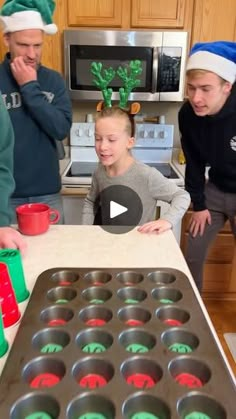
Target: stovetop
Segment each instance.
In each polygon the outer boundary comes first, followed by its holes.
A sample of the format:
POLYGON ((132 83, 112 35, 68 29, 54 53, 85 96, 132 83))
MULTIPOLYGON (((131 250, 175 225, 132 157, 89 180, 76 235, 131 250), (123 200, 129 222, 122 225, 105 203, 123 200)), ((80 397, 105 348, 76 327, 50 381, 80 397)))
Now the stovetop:
MULTIPOLYGON (((143 123, 136 125, 136 137, 135 145, 131 152, 134 158, 160 171, 165 177, 174 181, 180 186, 184 185, 183 177, 178 172, 172 164, 173 137, 174 131, 173 125, 168 125, 143 123)), ((65 171, 62 176, 62 183, 65 185, 78 185, 91 184, 91 178, 97 166, 98 162, 94 144, 94 123, 73 123, 70 135, 70 148, 71 162, 65 171)))
MULTIPOLYGON (((70 178, 73 177, 91 177, 96 168, 98 163, 96 162, 83 162, 73 161, 67 173, 66 172, 66 176, 70 178)), ((179 177, 178 175, 173 168, 169 163, 168 163, 143 162, 146 164, 157 169, 159 171, 166 177, 170 179, 178 179, 179 177)))

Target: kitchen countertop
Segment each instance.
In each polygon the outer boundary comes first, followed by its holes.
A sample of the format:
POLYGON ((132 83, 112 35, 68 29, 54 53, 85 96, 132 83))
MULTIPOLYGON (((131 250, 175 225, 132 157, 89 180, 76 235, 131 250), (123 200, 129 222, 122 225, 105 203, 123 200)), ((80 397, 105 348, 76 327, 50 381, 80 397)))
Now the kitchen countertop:
MULTIPOLYGON (((23 257, 23 265, 27 287, 31 293, 38 275, 47 269, 60 267, 117 268, 171 268, 179 270, 186 274, 190 281, 208 322, 213 331, 214 337, 220 348, 223 357, 229 369, 230 367, 221 347, 219 340, 197 290, 181 251, 171 230, 160 235, 141 234, 135 229, 123 234, 112 234, 105 231, 98 226, 51 225, 49 231, 44 234, 36 236, 24 236, 28 246, 27 254, 23 257)), ((4 329, 6 339, 11 347, 19 324, 4 329)), ((9 350, 0 360, 0 374, 6 361, 9 350)), ((18 304, 22 316, 27 305, 28 301, 18 304)))
POLYGON ((180 150, 179 148, 174 148, 172 154, 172 162, 175 167, 181 175, 183 177, 185 176, 185 172, 186 164, 181 164, 178 162, 178 158, 180 150))

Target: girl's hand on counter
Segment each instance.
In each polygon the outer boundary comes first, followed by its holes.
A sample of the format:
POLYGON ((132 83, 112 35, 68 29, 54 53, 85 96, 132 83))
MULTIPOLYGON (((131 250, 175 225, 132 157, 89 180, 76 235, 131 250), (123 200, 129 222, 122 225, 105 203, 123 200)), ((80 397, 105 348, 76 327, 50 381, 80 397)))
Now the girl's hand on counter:
POLYGON ((11 227, 0 227, 0 248, 2 248, 19 249, 22 255, 24 255, 27 247, 26 243, 22 236, 18 231, 11 227))
POLYGON ((159 220, 152 221, 144 224, 138 228, 138 231, 142 233, 154 233, 159 234, 171 229, 172 229, 172 225, 169 221, 162 219, 157 219, 159 220))

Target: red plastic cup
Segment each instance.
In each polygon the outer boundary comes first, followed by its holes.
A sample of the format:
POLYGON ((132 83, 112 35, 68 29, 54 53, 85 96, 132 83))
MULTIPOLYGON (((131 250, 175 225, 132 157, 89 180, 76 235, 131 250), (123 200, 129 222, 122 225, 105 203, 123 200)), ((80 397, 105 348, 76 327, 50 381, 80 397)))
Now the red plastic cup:
POLYGON ((2 312, 2 316, 3 324, 5 328, 10 326, 16 323, 20 318, 20 312, 18 306, 13 288, 8 270, 7 264, 0 263, 0 297, 2 312))
POLYGON ((25 204, 17 207, 16 212, 18 224, 19 229, 22 234, 29 235, 36 235, 41 234, 47 231, 50 225, 50 224, 54 224, 58 222, 60 218, 60 213, 55 209, 51 208, 47 205, 42 203, 33 203, 31 204, 25 204))
POLYGON ((8 343, 6 339, 5 338, 3 324, 2 318, 1 305, 1 298, 0 300, 0 357, 2 357, 7 352, 8 348, 8 343))

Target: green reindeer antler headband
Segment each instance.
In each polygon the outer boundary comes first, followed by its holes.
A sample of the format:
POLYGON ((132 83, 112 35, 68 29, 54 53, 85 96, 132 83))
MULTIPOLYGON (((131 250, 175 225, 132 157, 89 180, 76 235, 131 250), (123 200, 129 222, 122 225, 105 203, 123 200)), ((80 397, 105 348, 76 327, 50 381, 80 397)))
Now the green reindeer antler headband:
POLYGON ((102 92, 105 107, 111 107, 112 105, 111 99, 113 90, 111 88, 107 87, 116 75, 123 81, 123 87, 119 88, 120 99, 119 106, 121 108, 127 108, 128 98, 132 90, 140 85, 140 79, 137 79, 137 76, 141 75, 142 71, 141 62, 140 60, 133 60, 129 62, 129 67, 125 67, 119 66, 116 72, 111 66, 107 69, 103 69, 102 63, 98 63, 94 62, 91 65, 91 72, 95 77, 93 82, 102 92))

